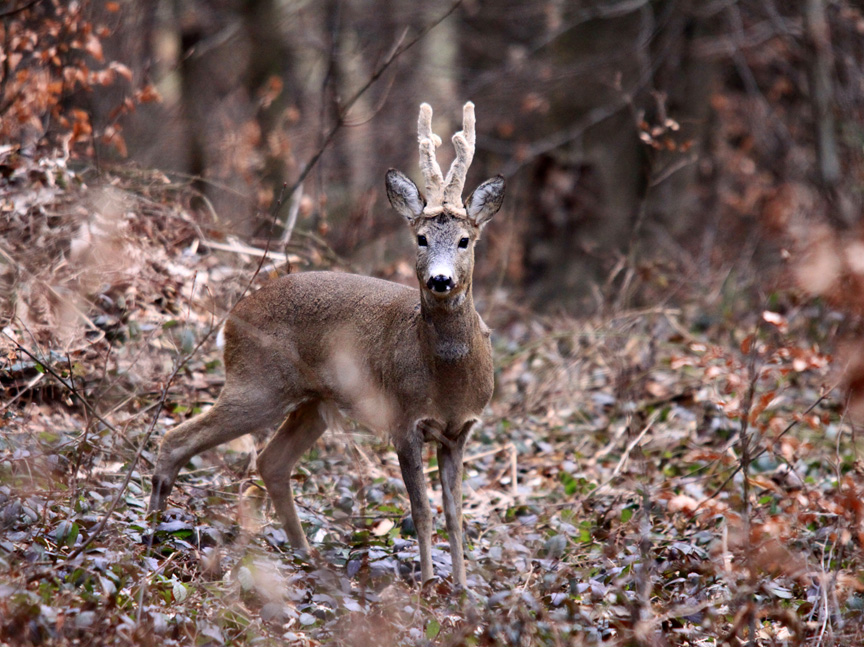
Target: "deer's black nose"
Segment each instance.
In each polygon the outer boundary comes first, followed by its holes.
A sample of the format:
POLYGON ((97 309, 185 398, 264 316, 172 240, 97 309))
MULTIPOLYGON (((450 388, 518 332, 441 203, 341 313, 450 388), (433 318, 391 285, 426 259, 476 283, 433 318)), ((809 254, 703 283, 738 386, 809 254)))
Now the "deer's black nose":
POLYGON ((442 275, 438 275, 430 278, 427 282, 427 287, 434 292, 444 293, 450 291, 454 286, 453 280, 449 277, 442 275))

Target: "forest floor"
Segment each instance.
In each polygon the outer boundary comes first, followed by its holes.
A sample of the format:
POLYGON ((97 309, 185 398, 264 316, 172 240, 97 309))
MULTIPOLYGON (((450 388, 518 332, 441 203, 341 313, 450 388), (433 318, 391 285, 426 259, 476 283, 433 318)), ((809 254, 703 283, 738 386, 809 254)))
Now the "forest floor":
POLYGON ((288 546, 254 472, 254 455, 265 439, 243 439, 196 457, 179 478, 167 511, 157 520, 147 519, 150 478, 158 442, 166 430, 212 404, 225 377, 215 333, 225 312, 243 293, 285 271, 285 259, 300 267, 325 265, 327 255, 306 239, 270 255, 261 267, 254 253, 188 215, 188 188, 157 173, 96 177, 6 156, 2 162, 4 195, 0 200, 0 283, 8 295, 0 339, 0 644, 17 645, 625 645, 864 645, 864 473, 854 426, 846 420, 835 337, 845 315, 780 291, 754 310, 718 280, 717 290, 686 305, 617 311, 586 319, 539 316, 490 296, 481 309, 494 331, 496 394, 466 451, 465 518, 469 593, 453 592, 433 448, 427 455, 437 533, 433 554, 438 579, 419 589, 417 548, 395 454, 385 440, 357 430, 327 434, 302 462, 293 484, 314 555, 299 555, 288 546))

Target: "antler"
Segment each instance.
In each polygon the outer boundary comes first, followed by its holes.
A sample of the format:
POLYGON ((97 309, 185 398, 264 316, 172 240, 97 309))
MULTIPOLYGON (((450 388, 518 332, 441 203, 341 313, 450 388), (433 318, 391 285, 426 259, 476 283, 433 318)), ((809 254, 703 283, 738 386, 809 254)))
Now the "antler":
POLYGON ((435 149, 441 145, 441 139, 433 133, 431 128, 432 108, 428 103, 423 103, 420 107, 418 122, 418 134, 420 157, 420 167, 424 178, 427 201, 427 207, 441 207, 443 198, 443 176, 436 158, 435 149))
POLYGON ((462 207, 462 191, 463 191, 468 169, 473 159, 476 138, 474 106, 473 102, 467 102, 463 109, 463 130, 455 134, 452 139, 453 144, 456 151, 456 157, 452 163, 445 180, 444 203, 462 207))
POLYGON ((463 130, 455 134, 452 139, 457 154, 445 179, 436 158, 435 149, 441 145, 441 139, 433 133, 431 128, 432 108, 426 103, 421 104, 418 122, 418 135, 420 155, 420 166, 425 182, 427 204, 423 211, 426 216, 433 216, 442 212, 445 204, 453 211, 460 215, 466 215, 461 197, 468 169, 472 161, 475 149, 475 123, 474 104, 468 101, 463 108, 463 130))

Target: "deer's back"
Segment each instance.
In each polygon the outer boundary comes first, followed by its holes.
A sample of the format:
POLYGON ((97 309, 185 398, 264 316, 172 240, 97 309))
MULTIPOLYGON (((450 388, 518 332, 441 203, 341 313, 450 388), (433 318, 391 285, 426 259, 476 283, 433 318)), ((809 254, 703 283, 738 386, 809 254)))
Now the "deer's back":
POLYGON ((364 276, 332 272, 308 272, 288 275, 272 281, 239 302, 232 312, 225 330, 226 340, 225 360, 227 368, 245 359, 245 354, 234 352, 242 346, 255 345, 265 352, 281 354, 286 345, 295 348, 301 359, 317 365, 322 359, 316 355, 330 355, 338 345, 352 343, 360 351, 394 343, 393 337, 405 336, 416 324, 415 320, 419 312, 419 296, 416 290, 396 283, 364 276))
POLYGON ((365 276, 335 272, 319 271, 291 274, 269 282, 257 291, 243 299, 232 312, 232 319, 257 319, 262 325, 280 328, 286 324, 296 326, 313 322, 317 326, 326 328, 335 322, 353 321, 358 327, 371 326, 389 316, 409 316, 419 304, 418 290, 392 282, 365 276))

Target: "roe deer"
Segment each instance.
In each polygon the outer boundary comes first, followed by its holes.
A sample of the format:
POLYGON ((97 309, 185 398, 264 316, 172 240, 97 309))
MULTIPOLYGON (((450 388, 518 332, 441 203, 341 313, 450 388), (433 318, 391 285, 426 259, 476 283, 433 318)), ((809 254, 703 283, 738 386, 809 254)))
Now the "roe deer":
POLYGON ((462 537, 462 455, 467 436, 493 395, 493 367, 489 330, 475 310, 472 293, 474 246, 484 225, 500 208, 505 190, 501 175, 483 182, 463 204, 461 195, 475 145, 474 105, 468 102, 463 109, 463 130, 452 137, 457 154, 445 179, 436 160, 435 149, 442 141, 431 130, 432 109, 421 104, 419 120, 420 164, 426 187, 426 198, 409 178, 393 168, 386 173, 386 191, 392 207, 406 219, 417 242, 416 272, 421 290, 369 277, 331 272, 294 273, 273 281, 238 302, 224 326, 226 382, 212 409, 170 430, 162 442, 152 482, 151 510, 162 510, 179 471, 196 453, 284 420, 258 459, 259 471, 290 542, 295 548, 309 548, 293 502, 291 473, 301 455, 342 415, 390 436, 397 453, 418 537, 422 583, 433 578, 431 547, 432 521, 423 468, 423 442, 436 441, 444 511, 451 550, 453 583, 466 587, 462 537))

